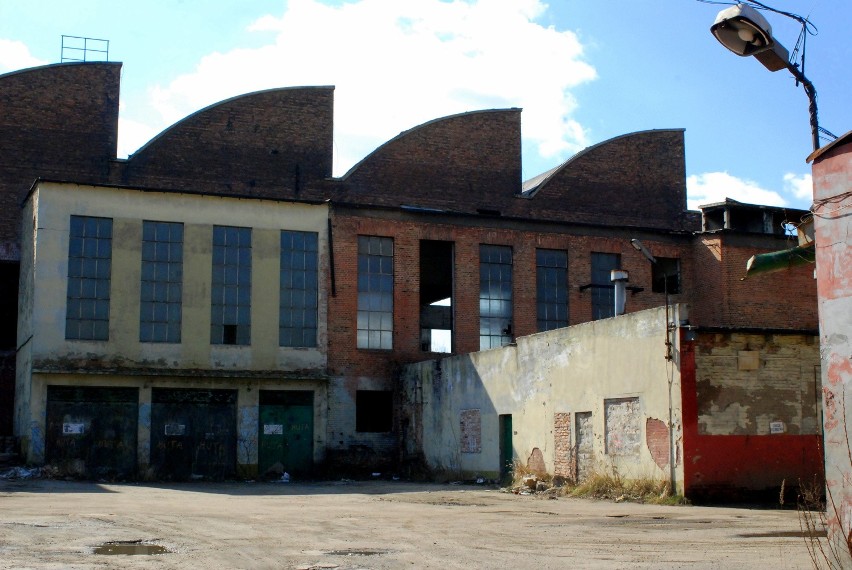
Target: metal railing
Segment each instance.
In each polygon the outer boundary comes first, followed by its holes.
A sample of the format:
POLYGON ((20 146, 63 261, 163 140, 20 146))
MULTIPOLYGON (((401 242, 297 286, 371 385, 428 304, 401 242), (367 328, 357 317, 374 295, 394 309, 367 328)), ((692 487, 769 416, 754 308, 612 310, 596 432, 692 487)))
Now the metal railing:
POLYGON ((62 35, 61 62, 109 61, 109 40, 66 35, 62 35))

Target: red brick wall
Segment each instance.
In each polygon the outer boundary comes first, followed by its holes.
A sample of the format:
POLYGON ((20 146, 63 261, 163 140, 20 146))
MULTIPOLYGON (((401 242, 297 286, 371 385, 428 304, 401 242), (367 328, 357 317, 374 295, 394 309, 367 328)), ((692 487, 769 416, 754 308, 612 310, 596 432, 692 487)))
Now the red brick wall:
POLYGON ((210 193, 233 194, 273 198, 316 198, 311 189, 331 175, 333 134, 333 86, 275 89, 242 95, 208 107, 191 115, 169 128, 131 156, 123 167, 116 170, 114 182, 122 184, 185 190, 210 193))
POLYGON ((626 224, 642 227, 682 228, 694 221, 686 216, 686 190, 683 129, 647 131, 623 135, 587 149, 571 159, 541 186, 531 201, 537 217, 549 219, 570 211, 572 220, 596 223, 626 224))
POLYGON ((704 326, 759 328, 780 328, 802 330, 816 330, 818 326, 816 298, 816 283, 813 273, 814 265, 795 267, 785 271, 754 276, 744 280, 747 260, 754 254, 777 251, 790 247, 788 240, 769 236, 720 233, 696 237, 694 250, 694 290, 690 322, 704 326))
POLYGON ((37 177, 87 182, 106 181, 110 161, 116 154, 120 63, 86 63, 82 64, 59 64, 27 69, 0 76, 0 259, 17 260, 22 199, 37 177))
POLYGON ((575 470, 571 442, 572 414, 566 413, 554 413, 554 476, 572 480, 574 479, 575 470))
MULTIPOLYGON (((373 217, 366 212, 337 209, 332 212, 336 295, 329 298, 329 368, 333 374, 373 376, 383 377, 392 373, 396 365, 424 360, 436 355, 420 350, 419 295, 419 240, 441 240, 455 243, 455 286, 454 303, 455 329, 455 354, 479 351, 479 244, 509 245, 513 250, 513 330, 515 337, 536 333, 536 248, 560 249, 568 251, 569 324, 576 324, 591 319, 591 295, 589 291, 581 292, 579 286, 591 282, 591 251, 622 254, 622 266, 630 272, 631 283, 646 288, 643 292, 628 296, 627 311, 631 312, 663 305, 665 294, 651 292, 651 264, 630 245, 628 234, 618 237, 584 236, 536 232, 529 228, 503 228, 454 224, 443 218, 415 219, 389 214, 373 217), (394 238, 394 342, 392 351, 356 349, 357 283, 357 238, 360 234, 394 238)), ((644 244, 656 254, 665 257, 681 257, 684 267, 692 265, 686 254, 690 251, 689 243, 655 242, 646 237, 644 244)), ((671 301, 689 302, 689 294, 673 295, 671 301)), ((685 290, 690 286, 686 279, 685 290)))

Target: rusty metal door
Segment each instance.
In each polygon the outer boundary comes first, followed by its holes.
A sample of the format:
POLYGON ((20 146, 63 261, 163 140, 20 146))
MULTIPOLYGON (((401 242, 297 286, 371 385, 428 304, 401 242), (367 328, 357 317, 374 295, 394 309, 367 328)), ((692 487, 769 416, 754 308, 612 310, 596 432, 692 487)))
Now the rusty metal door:
POLYGON ((310 472, 313 467, 313 451, 314 395, 313 391, 260 391, 259 426, 258 444, 259 448, 258 470, 261 475, 275 464, 280 462, 285 471, 292 474, 305 474, 310 472))
POLYGON ((68 386, 47 386, 47 420, 45 456, 46 462, 72 475, 79 475, 94 479, 134 478, 137 468, 137 444, 138 388, 126 388, 68 386))
POLYGON ((575 432, 576 433, 575 446, 576 468, 577 472, 576 477, 578 483, 585 479, 592 473, 594 466, 593 444, 594 436, 592 418, 592 412, 577 412, 575 416, 576 427, 575 432))
POLYGON ((237 390, 156 389, 152 390, 151 443, 151 465, 159 478, 178 480, 199 479, 219 480, 235 476, 236 471, 236 412, 237 390))

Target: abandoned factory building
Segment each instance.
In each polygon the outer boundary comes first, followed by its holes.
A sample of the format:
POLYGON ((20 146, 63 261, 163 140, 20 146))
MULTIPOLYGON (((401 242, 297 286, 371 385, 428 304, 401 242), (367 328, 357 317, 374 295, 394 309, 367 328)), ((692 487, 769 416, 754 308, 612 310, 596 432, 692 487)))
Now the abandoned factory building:
MULTIPOLYGON (((0 433, 15 435, 25 459, 96 477, 213 478, 261 475, 276 463, 292 473, 317 474, 321 468, 401 472, 414 466, 496 474, 510 461, 528 462, 535 448, 548 448, 542 468, 576 476, 576 433, 554 441, 554 419, 577 426, 572 414, 650 406, 624 366, 609 369, 617 377, 597 378, 566 367, 540 377, 554 397, 538 435, 499 446, 500 417, 520 411, 454 401, 438 374, 429 376, 432 398, 407 365, 450 358, 488 358, 527 346, 531 334, 573 335, 577 325, 614 317, 612 269, 629 272, 627 318, 671 304, 679 330, 689 331, 693 360, 716 364, 682 382, 683 405, 699 411, 650 423, 637 421, 630 445, 643 455, 654 431, 688 433, 688 417, 700 418, 699 433, 723 437, 712 445, 716 457, 723 458, 726 445, 740 453, 750 436, 789 438, 810 469, 821 466, 819 409, 810 382, 818 360, 816 296, 812 268, 794 268, 780 280, 742 279, 749 256, 788 247, 785 225, 805 212, 728 201, 687 210, 683 129, 662 129, 627 134, 588 148, 547 173, 521 181, 521 109, 483 110, 442 118, 411 128, 377 148, 341 177, 332 176, 334 88, 326 86, 273 89, 239 96, 197 111, 161 133, 125 160, 116 158, 120 63, 74 63, 33 68, 0 76, 0 255, 2 391, 0 433), (424 447, 423 438, 437 428, 423 408, 459 430, 442 453, 424 447), (470 431, 473 411, 480 410, 479 444, 470 431), (595 395, 577 404, 565 395, 574 391, 595 395), (657 262, 630 246, 639 239, 657 262), (785 381, 800 388, 777 389, 785 381)), ((759 461, 783 444, 780 438, 752 457, 759 461)), ((673 459, 683 465, 689 443, 673 459)), ((658 460, 661 478, 670 466, 658 460)))

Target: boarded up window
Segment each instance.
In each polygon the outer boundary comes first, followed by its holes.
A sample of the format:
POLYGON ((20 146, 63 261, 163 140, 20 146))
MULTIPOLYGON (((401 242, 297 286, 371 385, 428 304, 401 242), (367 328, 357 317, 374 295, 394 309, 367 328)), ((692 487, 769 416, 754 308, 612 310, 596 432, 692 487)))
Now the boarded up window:
POLYGON ((606 454, 616 456, 639 455, 641 440, 641 431, 639 401, 638 397, 631 398, 608 399, 604 401, 605 410, 606 454))
POLYGON ((461 453, 481 453, 481 417, 479 409, 469 409, 460 411, 461 453))

